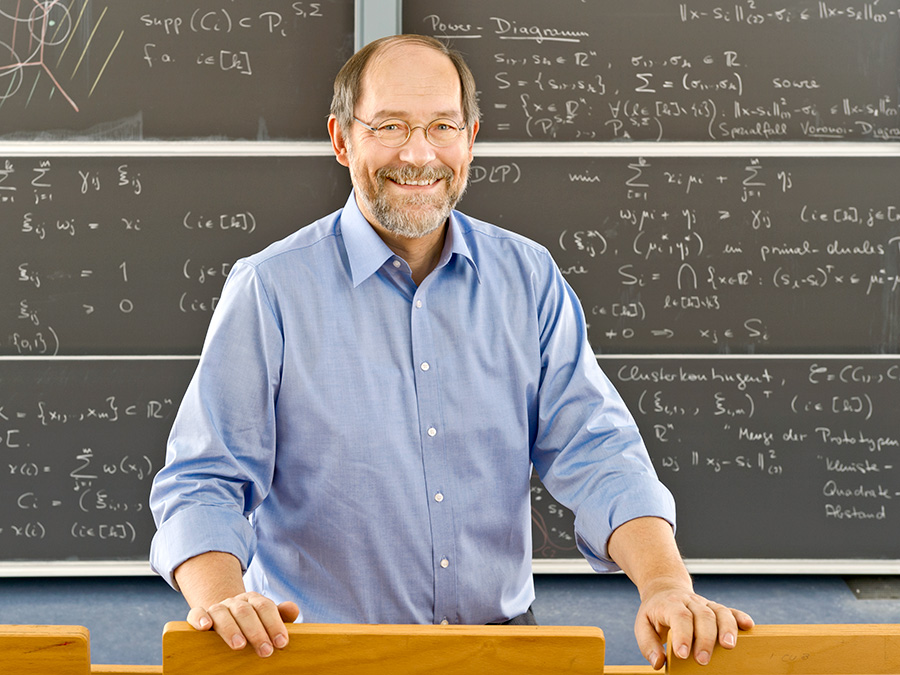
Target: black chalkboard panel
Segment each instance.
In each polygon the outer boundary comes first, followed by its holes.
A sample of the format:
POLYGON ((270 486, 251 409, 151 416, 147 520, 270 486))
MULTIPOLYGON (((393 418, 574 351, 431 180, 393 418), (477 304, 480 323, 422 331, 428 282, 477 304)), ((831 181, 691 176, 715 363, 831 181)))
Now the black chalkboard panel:
POLYGON ((900 202, 897 195, 897 157, 543 157, 476 157, 471 173, 472 185, 460 206, 463 211, 533 238, 549 248, 584 305, 593 349, 598 353, 893 353, 900 351, 900 202))
POLYGON ((336 72, 353 51, 354 0, 272 0, 262 3, 252 0, 42 0, 0 0, 0 139, 79 139, 113 141, 197 138, 272 140, 273 139, 327 139, 324 122, 336 72))
POLYGON ((526 2, 519 0, 465 0, 451 3, 426 0, 403 1, 403 31, 444 37, 467 56, 479 86, 483 113, 482 138, 494 140, 779 141, 879 141, 900 139, 900 112, 897 71, 900 60, 900 4, 894 1, 862 3, 842 1, 792 0, 776 3, 741 0, 729 4, 703 1, 629 0, 526 2))
MULTIPOLYGON (((599 361, 635 414, 661 478, 675 494, 679 510, 679 544, 687 558, 746 559, 899 559, 900 545, 896 536, 900 483, 898 416, 900 412, 900 363, 896 357, 795 357, 788 359, 732 356, 700 359, 609 357, 599 361)), ((0 360, 0 446, 4 459, 0 480, 0 560, 145 560, 154 528, 146 503, 151 477, 163 463, 165 441, 177 407, 195 365, 195 359, 6 359, 0 360)), ((532 489, 535 558, 577 558, 570 514, 537 482, 532 489)))
MULTIPOLYGON (((634 413, 661 479, 673 491, 678 507, 680 549, 687 558, 746 559, 900 559, 900 542, 896 535, 900 513, 900 434, 896 421, 900 415, 900 360, 896 357, 687 358, 677 356, 661 358, 604 357, 599 362, 634 413)), ((570 513, 558 504, 537 481, 532 485, 535 556, 550 558, 577 558, 570 513)))
POLYGON ((133 359, 103 359, 92 360, 40 359, 0 360, 0 451, 3 457, 3 470, 0 474, 0 561, 146 560, 155 526, 147 504, 152 477, 164 463, 166 437, 197 360, 133 359))
POLYGON ((0 252, 0 355, 21 356, 92 355, 198 355, 212 311, 232 262, 343 206, 351 187, 347 171, 330 156, 315 157, 18 157, 0 160, 0 212, 7 242, 0 252))

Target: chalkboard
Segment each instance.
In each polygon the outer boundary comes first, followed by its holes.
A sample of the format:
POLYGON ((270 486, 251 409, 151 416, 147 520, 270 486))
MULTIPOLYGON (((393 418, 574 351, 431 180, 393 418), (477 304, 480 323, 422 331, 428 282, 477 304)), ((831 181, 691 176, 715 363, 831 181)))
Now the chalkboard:
POLYGON ((155 527, 147 506, 151 478, 163 464, 168 433, 200 351, 211 314, 232 262, 343 206, 350 191, 349 175, 331 156, 65 156, 13 157, 0 160, 0 206, 7 245, 0 249, 0 450, 3 460, 0 491, 0 561, 146 561, 155 527))
POLYGON ((0 216, 5 224, 5 245, 0 252, 0 356, 96 355, 199 355, 207 325, 232 262, 343 206, 351 187, 348 172, 331 157, 129 157, 18 157, 0 160, 0 216))
POLYGON ((189 3, 178 0, 0 0, 0 139, 48 139, 118 141, 196 138, 275 140, 327 138, 324 120, 335 74, 354 50, 354 0, 205 0, 189 3))
POLYGON ((479 84, 483 121, 480 137, 491 140, 579 141, 610 140, 665 141, 888 141, 900 139, 900 107, 897 72, 900 61, 900 4, 895 0, 864 3, 810 0, 711 2, 704 0, 628 0, 529 2, 518 0, 484 0, 447 3, 434 0, 404 0, 403 30, 446 38, 467 57, 479 84))
POLYGON ((155 526, 147 504, 152 478, 164 463, 166 438, 197 360, 137 359, 130 357, 122 359, 0 359, 0 453, 3 459, 0 481, 0 561, 85 561, 146 560, 155 526))
MULTIPOLYGON (((855 561, 859 564, 900 560, 897 537, 900 314, 900 205, 896 199, 897 156, 860 150, 853 156, 831 150, 853 140, 878 149, 899 138, 900 0, 865 3, 795 0, 779 3, 639 0, 528 2, 404 0, 401 30, 441 36, 465 54, 475 73, 484 116, 478 141, 507 141, 476 157, 462 210, 546 244, 584 304, 597 359, 633 410, 659 474, 679 502, 679 543, 688 560, 752 560, 855 561), (771 150, 780 141, 811 141, 800 154, 771 150), (699 141, 702 150, 658 141, 699 141), (586 141, 577 157, 564 141, 586 141)), ((163 463, 165 439, 196 360, 212 310, 231 262, 342 206, 351 185, 323 142, 317 156, 259 151, 230 141, 323 141, 333 76, 354 49, 353 0, 199 0, 52 0, 40 3, 0 2, 0 141, 77 141, 81 151, 53 154, 35 145, 0 160, 0 207, 6 243, 0 257, 0 566, 38 561, 145 561, 154 529, 146 504, 151 476, 163 463), (214 157, 166 151, 185 138, 212 141, 214 157), (117 150, 111 141, 140 141, 145 151, 117 150)), ((535 559, 564 563, 577 557, 571 515, 535 480, 532 490, 535 559)))
MULTIPOLYGON (((639 420, 655 466, 679 502, 679 544, 687 558, 749 559, 778 558, 900 559, 900 543, 895 535, 900 514, 900 433, 895 422, 900 414, 900 363, 895 357, 721 357, 697 359, 676 357, 603 357, 601 364, 639 420)), ((0 360, 0 545, 0 560, 145 560, 154 528, 146 503, 151 478, 163 463, 166 436, 196 360, 163 358, 7 359, 0 360)), ((532 489, 535 557, 546 559, 577 558, 570 514, 536 481, 532 489)))
MULTIPOLYGON (((636 416, 660 477, 673 492, 679 511, 678 542, 684 556, 696 559, 900 559, 900 540, 896 535, 900 518, 900 384, 900 361, 895 357, 774 357, 658 358, 604 357, 599 362, 636 416)), ((554 558, 577 557, 571 517, 536 480, 532 487, 535 557, 554 558)))
POLYGON ((463 210, 533 238, 549 248, 584 305, 592 345, 596 353, 893 353, 900 351, 900 200, 897 193, 897 157, 478 157, 476 151, 471 188, 460 205, 463 210), (535 194, 554 196, 536 208, 535 194))

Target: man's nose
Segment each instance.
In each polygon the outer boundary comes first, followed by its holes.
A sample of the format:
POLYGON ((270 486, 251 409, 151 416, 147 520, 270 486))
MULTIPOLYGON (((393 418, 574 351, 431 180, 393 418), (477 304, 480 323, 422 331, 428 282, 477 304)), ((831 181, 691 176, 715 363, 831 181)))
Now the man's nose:
POLYGON ((424 127, 418 126, 412 128, 410 137, 401 149, 400 158, 403 161, 416 166, 423 166, 434 160, 436 156, 435 147, 426 139, 424 127), (417 130, 422 130, 421 134, 417 134, 417 130))

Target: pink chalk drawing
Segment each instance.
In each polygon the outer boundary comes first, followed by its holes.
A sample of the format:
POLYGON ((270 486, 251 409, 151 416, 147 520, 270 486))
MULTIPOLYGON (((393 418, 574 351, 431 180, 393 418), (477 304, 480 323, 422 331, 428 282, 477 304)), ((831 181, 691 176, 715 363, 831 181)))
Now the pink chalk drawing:
MULTIPOLYGON (((8 37, 9 41, 0 40, 0 103, 20 93, 28 70, 35 69, 37 73, 28 97, 29 103, 42 75, 47 75, 54 86, 77 113, 79 107, 60 82, 59 71, 63 58, 71 45, 91 0, 83 0, 75 17, 78 1, 72 0, 67 4, 62 0, 0 0, 0 26, 6 21, 11 22, 11 33, 8 37), (62 47, 55 65, 49 62, 48 48, 57 48, 62 47), (15 8, 14 12, 6 8, 14 2, 15 8)), ((99 17, 92 27, 79 55, 70 79, 75 77, 106 14, 108 7, 104 7, 99 17)), ((123 36, 123 30, 109 53, 94 81, 88 96, 92 94, 123 36)))

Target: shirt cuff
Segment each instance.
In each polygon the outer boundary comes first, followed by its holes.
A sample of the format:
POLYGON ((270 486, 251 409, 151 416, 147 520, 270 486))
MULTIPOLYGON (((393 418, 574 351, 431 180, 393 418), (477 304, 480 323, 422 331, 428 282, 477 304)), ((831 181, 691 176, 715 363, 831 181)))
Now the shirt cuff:
POLYGON ((245 517, 227 508, 206 506, 197 506, 184 510, 176 511, 173 516, 160 525, 151 543, 150 564, 153 571, 160 575, 176 590, 180 590, 174 578, 174 570, 185 561, 200 554, 215 551, 233 554, 240 562, 245 572, 256 551, 257 542, 255 532, 245 517))
POLYGON ((611 503, 595 504, 591 502, 603 499, 604 495, 596 495, 582 503, 576 515, 575 524, 576 542, 579 550, 595 572, 604 573, 620 571, 620 567, 610 558, 607 548, 608 541, 615 529, 633 519, 644 517, 657 517, 667 521, 675 528, 676 516, 674 499, 668 489, 661 483, 652 477, 639 485, 631 485, 629 490, 625 490, 624 494, 642 494, 641 500, 636 502, 623 496, 620 500, 614 497, 611 503), (598 518, 597 514, 608 513, 608 519, 598 518))

